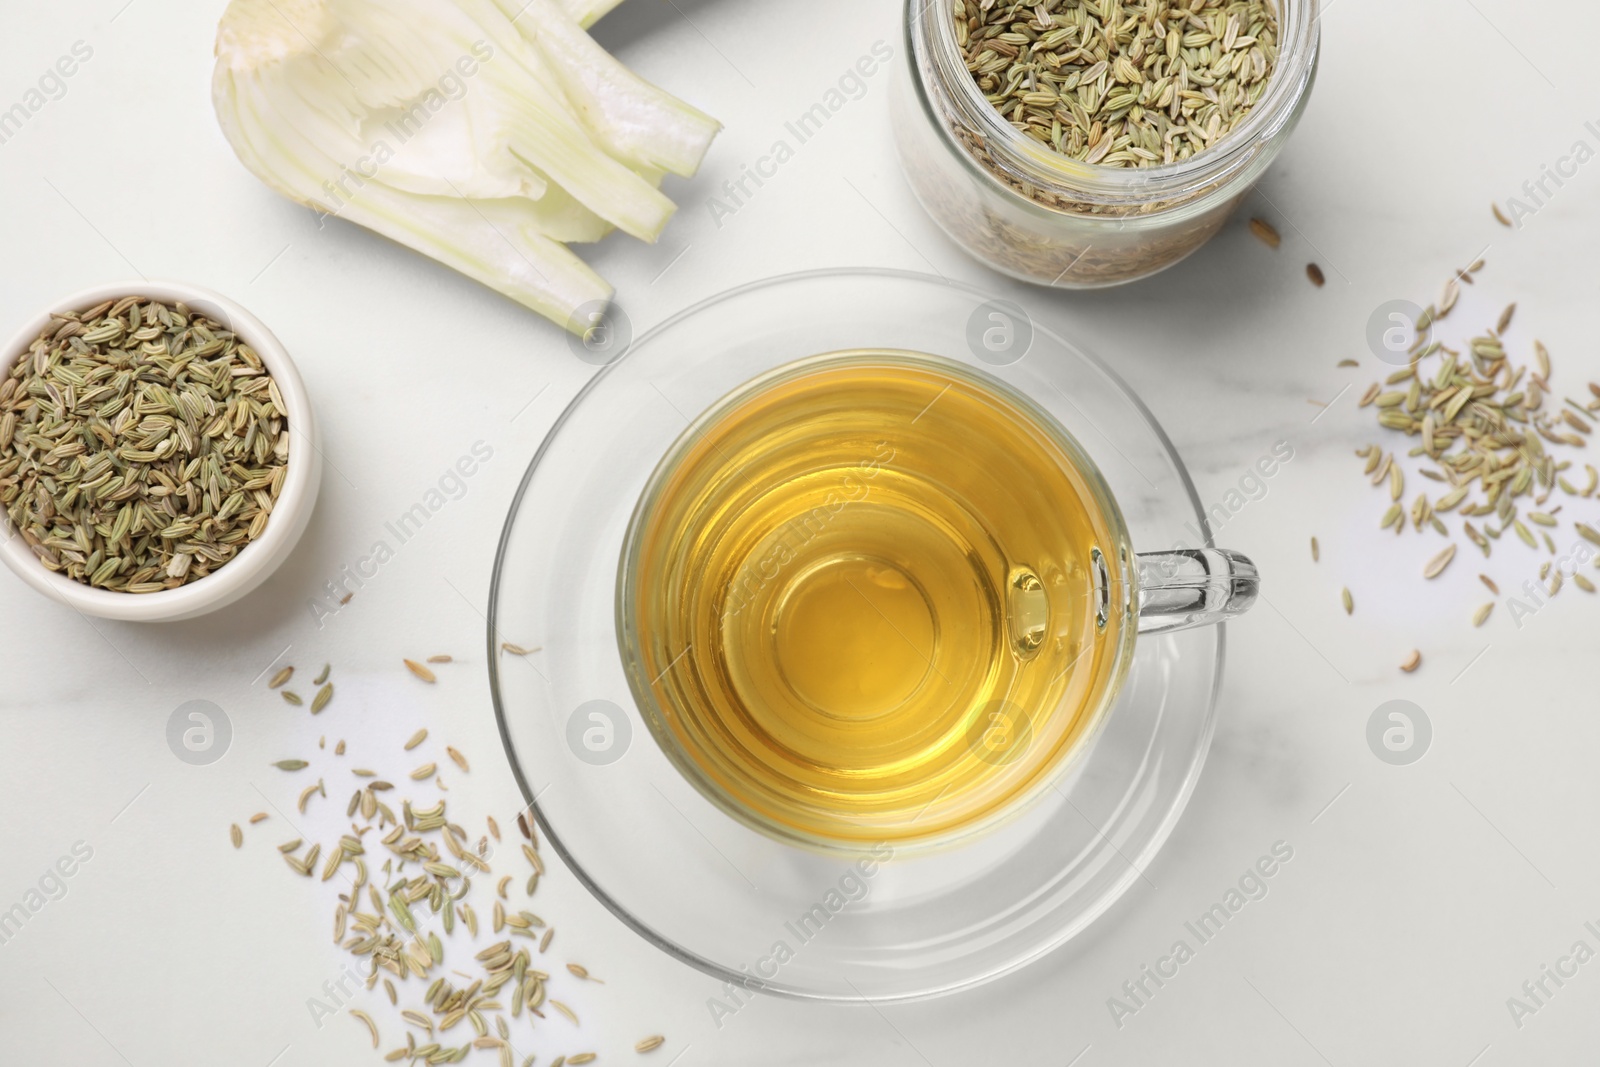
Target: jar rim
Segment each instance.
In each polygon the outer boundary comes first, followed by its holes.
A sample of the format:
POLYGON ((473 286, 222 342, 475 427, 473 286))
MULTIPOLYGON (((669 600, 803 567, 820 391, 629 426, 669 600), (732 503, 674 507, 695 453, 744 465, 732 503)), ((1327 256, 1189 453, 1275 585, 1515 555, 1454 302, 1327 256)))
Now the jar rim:
POLYGON ((1265 92, 1240 124, 1213 146, 1184 160, 1137 168, 1106 167, 1069 158, 1016 129, 986 98, 967 69, 953 32, 953 0, 906 0, 906 53, 917 95, 927 117, 969 166, 1020 200, 1029 199, 1008 186, 961 143, 933 105, 931 80, 982 140, 994 161, 1012 176, 1044 192, 1088 203, 1154 203, 1189 199, 1207 187, 1222 186, 1237 173, 1248 169, 1261 148, 1296 118, 1296 106, 1305 96, 1314 77, 1320 41, 1320 22, 1315 0, 1275 0, 1280 22, 1279 54, 1265 92))

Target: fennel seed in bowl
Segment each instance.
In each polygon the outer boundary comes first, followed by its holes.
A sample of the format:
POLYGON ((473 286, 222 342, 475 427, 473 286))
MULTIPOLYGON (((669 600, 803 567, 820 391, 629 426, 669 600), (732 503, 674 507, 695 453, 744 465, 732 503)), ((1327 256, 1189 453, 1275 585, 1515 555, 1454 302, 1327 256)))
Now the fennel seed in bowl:
POLYGON ((82 311, 60 313, 0 379, 0 500, 12 525, 45 567, 91 587, 137 594, 177 588, 213 573, 264 532, 288 471, 289 438, 285 402, 260 358, 227 327, 186 307, 132 295, 82 311))

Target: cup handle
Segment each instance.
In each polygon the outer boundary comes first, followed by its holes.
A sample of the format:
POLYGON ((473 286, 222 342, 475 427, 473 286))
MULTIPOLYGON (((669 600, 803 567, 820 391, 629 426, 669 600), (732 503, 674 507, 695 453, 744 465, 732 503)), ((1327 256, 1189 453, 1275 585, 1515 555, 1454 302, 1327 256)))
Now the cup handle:
POLYGON ((1259 588, 1259 575, 1253 562, 1238 553, 1211 548, 1196 550, 1179 550, 1138 554, 1138 633, 1143 634, 1168 632, 1221 622, 1244 613, 1255 603, 1259 588))

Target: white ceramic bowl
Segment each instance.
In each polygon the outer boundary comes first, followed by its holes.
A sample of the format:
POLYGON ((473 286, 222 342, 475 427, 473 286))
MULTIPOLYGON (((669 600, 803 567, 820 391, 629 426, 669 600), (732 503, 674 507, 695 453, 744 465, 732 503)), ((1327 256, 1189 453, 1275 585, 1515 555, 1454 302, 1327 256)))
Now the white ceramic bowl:
POLYGON ((86 310, 106 301, 134 294, 170 303, 179 302, 225 325, 257 353, 275 381, 285 403, 290 441, 288 474, 263 534, 213 573, 176 589, 144 594, 131 594, 95 588, 45 568, 0 510, 0 557, 20 578, 40 592, 87 615, 132 622, 176 621, 196 617, 234 602, 260 585, 288 556, 308 524, 320 487, 322 462, 312 406, 304 384, 284 347, 261 321, 237 303, 208 289, 177 282, 140 280, 97 286, 59 300, 24 324, 0 351, 0 375, 5 375, 49 323, 53 312, 86 310))

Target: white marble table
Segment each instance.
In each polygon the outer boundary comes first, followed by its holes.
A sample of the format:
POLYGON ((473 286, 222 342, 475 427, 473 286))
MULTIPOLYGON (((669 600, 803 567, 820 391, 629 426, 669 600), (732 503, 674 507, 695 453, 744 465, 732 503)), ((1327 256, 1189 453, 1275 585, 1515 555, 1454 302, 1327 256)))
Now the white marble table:
MULTIPOLYGON (((977 991, 932 1003, 844 1009, 761 999, 717 1027, 706 1005, 717 984, 649 948, 553 868, 538 907, 606 984, 572 994, 603 1063, 632 1062, 632 1040, 659 1030, 671 1044, 640 1063, 799 1064, 1484 1064, 1587 1062, 1600 1031, 1600 963, 1561 962, 1579 941, 1600 950, 1599 786, 1593 673, 1600 602, 1570 588, 1517 629, 1503 604, 1482 631, 1467 620, 1484 595, 1468 557, 1433 584, 1419 574, 1436 541, 1377 532, 1388 496, 1367 487, 1350 452, 1376 435, 1354 400, 1381 368, 1362 341, 1369 313, 1389 298, 1432 299, 1448 273, 1488 246, 1488 266, 1455 315, 1462 328, 1518 301, 1514 340, 1544 339, 1569 392, 1600 373, 1594 335, 1600 165, 1586 164, 1518 231, 1498 227, 1488 213, 1582 140, 1600 149, 1600 78, 1591 59, 1600 13, 1569 1, 1528 14, 1510 0, 1334 0, 1325 15, 1322 77, 1300 131, 1248 206, 1285 234, 1273 253, 1236 222, 1190 261, 1148 283, 1090 295, 1026 293, 1030 308, 1113 363, 1164 421, 1207 501, 1223 501, 1256 458, 1287 440, 1295 456, 1216 536, 1260 563, 1268 602, 1231 627, 1218 738, 1188 813, 1144 879, 1090 932, 1040 964, 977 991), (1277 842, 1293 859, 1164 985, 1126 993, 1277 842), (1434 730, 1425 759, 1392 767, 1368 750, 1368 716, 1392 698, 1424 707, 1434 730), (1514 1017, 1507 1000, 1544 978, 1536 1011, 1514 1017), (1414 676, 1396 668, 1413 646, 1426 658, 1414 676), (1329 283, 1313 290, 1302 271, 1314 259, 1329 283), (1354 590, 1355 617, 1339 610, 1340 587, 1354 590), (1541 967, 1577 970, 1557 986, 1541 967)), ((270 194, 242 170, 216 129, 207 93, 217 1, 96 0, 15 8, 0 46, 2 108, 79 42, 93 54, 0 150, 0 325, 74 288, 139 273, 188 279, 229 292, 271 324, 297 357, 325 420, 327 475, 318 514, 297 553, 266 590, 206 620, 160 628, 89 622, 0 572, 0 789, 5 815, 0 910, 22 902, 61 858, 73 873, 0 949, 4 1063, 316 1065, 379 1062, 354 1022, 316 1019, 306 1004, 344 969, 321 908, 269 856, 281 818, 231 850, 226 826, 287 793, 266 763, 328 738, 390 748, 423 721, 472 756, 474 774, 450 779, 456 804, 511 812, 519 801, 498 746, 481 655, 493 546, 513 488, 545 431, 588 374, 555 329, 488 291, 349 225, 327 225, 270 194), (307 604, 480 441, 493 454, 336 616, 317 622, 307 604), (175 760, 164 738, 169 714, 191 698, 224 707, 234 728, 229 755, 209 768, 175 760), (259 677, 276 661, 312 672, 330 660, 342 695, 319 720, 284 707, 259 677), (457 655, 435 688, 411 683, 398 660, 443 651, 457 655)), ((896 3, 631 0, 597 30, 624 60, 727 122, 701 177, 669 186, 684 209, 656 248, 617 238, 585 253, 612 280, 637 328, 752 276, 839 265, 897 266, 1007 288, 941 237, 911 199, 889 146, 886 78, 873 80, 735 213, 713 212, 712 198, 880 39, 898 48, 896 3)), ((1488 568, 1509 594, 1536 570, 1538 556, 1505 548, 1488 568)), ((566 1035, 541 1047, 539 1063, 580 1046, 566 1035)))

